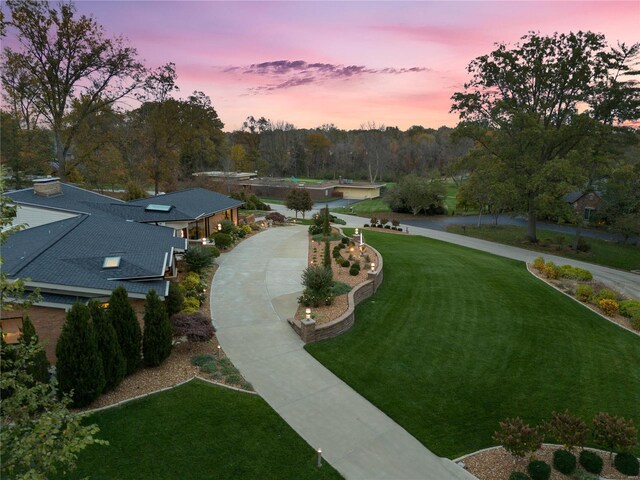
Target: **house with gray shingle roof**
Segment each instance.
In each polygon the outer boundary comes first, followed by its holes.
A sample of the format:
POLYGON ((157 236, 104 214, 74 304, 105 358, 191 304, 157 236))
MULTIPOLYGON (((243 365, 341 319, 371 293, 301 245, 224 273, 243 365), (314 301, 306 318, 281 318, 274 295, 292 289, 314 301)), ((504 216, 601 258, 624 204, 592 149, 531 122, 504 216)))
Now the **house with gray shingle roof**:
MULTIPOLYGON (((27 311, 51 359, 67 311, 75 301, 87 302, 93 299, 106 302, 114 288, 125 287, 132 304, 142 319, 144 297, 152 289, 163 299, 168 293, 169 283, 167 278, 176 275, 176 255, 188 249, 187 234, 196 239, 217 231, 216 224, 226 218, 237 223, 237 210, 241 203, 228 197, 202 189, 193 189, 131 202, 126 202, 60 182, 55 177, 35 181, 33 187, 4 194, 18 207, 14 224, 24 224, 27 228, 11 235, 2 247, 3 269, 9 280, 17 278, 26 279, 27 290, 40 289, 42 300, 27 311)), ((3 319, 12 317, 4 312, 3 319)))

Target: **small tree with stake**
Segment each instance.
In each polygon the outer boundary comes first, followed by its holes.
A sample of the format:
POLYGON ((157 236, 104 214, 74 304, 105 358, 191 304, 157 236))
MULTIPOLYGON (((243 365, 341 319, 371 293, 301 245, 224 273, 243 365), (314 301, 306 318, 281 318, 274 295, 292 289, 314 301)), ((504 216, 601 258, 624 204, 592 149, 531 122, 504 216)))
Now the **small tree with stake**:
POLYGON ((632 449, 637 443, 638 431, 631 420, 627 420, 622 417, 617 417, 604 412, 600 412, 594 417, 592 435, 595 442, 604 447, 610 452, 610 459, 615 450, 622 451, 626 451, 632 449))
POLYGON ((585 444, 587 431, 586 423, 581 419, 569 413, 566 409, 563 413, 552 412, 552 418, 547 427, 549 431, 557 441, 561 443, 567 450, 571 450, 576 446, 581 446, 585 444))
POLYGON ((514 418, 509 418, 499 423, 500 428, 494 434, 493 438, 505 448, 517 461, 536 451, 541 447, 544 436, 542 430, 538 427, 532 427, 522 421, 518 416, 514 418))

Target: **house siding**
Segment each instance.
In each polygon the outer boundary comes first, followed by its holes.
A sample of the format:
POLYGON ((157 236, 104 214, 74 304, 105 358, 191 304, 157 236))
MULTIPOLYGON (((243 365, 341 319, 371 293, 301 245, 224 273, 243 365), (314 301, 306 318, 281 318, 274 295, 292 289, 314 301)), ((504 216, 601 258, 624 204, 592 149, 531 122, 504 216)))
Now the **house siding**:
POLYGON ((24 225, 28 228, 32 228, 75 217, 78 215, 74 213, 64 212, 24 205, 17 205, 16 216, 13 222, 14 225, 24 225))
MULTIPOLYGON (((33 306, 28 309, 26 313, 34 325, 36 332, 49 360, 52 364, 56 364, 56 345, 66 318, 67 311, 63 308, 33 306)), ((130 302, 136 314, 141 329, 144 329, 144 305, 145 301, 141 299, 130 299, 130 302)), ((2 311, 0 314, 3 318, 16 315, 16 311, 8 312, 2 311)))

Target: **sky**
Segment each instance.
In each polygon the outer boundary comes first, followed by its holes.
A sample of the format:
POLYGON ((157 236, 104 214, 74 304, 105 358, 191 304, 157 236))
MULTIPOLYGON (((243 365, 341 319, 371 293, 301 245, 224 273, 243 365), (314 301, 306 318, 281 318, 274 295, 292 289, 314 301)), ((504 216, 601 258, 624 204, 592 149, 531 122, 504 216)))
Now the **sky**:
POLYGON ((370 122, 406 129, 413 125, 437 128, 442 125, 455 126, 458 115, 449 113, 453 92, 461 91, 468 76, 466 66, 476 57, 491 52, 496 42, 513 43, 531 30, 545 34, 583 30, 604 33, 610 44, 640 42, 640 1, 497 1, 416 1, 412 2, 358 1, 261 2, 183 1, 81 1, 76 2, 79 13, 92 14, 110 36, 124 36, 137 50, 145 65, 152 68, 171 62, 175 63, 180 91, 176 96, 185 97, 198 89, 209 96, 227 131, 237 130, 248 116, 265 117, 274 121, 286 121, 300 128, 313 128, 327 123, 345 129, 353 129, 370 122))

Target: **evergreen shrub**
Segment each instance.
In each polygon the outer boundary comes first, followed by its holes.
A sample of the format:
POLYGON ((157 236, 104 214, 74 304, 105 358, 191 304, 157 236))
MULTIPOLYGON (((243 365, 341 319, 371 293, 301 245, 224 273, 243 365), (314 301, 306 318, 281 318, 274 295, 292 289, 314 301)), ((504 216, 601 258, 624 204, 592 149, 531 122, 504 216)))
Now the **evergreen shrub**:
POLYGON ((602 472, 603 466, 603 461, 601 457, 593 451, 587 450, 582 450, 579 456, 579 463, 587 472, 598 475, 602 472))
POLYGON ((568 451, 563 449, 559 449, 554 451, 553 456, 553 467, 560 472, 566 475, 570 475, 575 471, 577 463, 575 455, 568 451))

